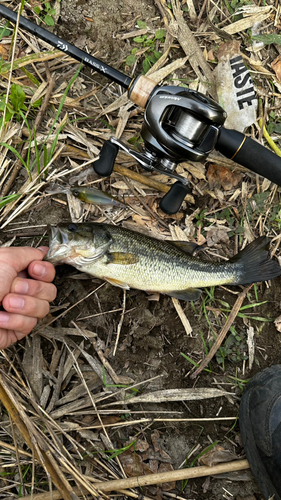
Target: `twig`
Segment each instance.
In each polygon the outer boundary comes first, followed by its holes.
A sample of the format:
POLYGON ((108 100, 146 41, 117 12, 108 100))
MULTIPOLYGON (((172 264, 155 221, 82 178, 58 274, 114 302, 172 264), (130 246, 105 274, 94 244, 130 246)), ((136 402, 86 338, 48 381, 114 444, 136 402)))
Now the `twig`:
POLYGON ((206 358, 202 361, 200 365, 196 370, 190 377, 193 379, 200 374, 203 369, 207 366, 214 356, 221 345, 225 337, 236 317, 245 298, 248 292, 252 286, 252 284, 248 286, 239 294, 231 312, 226 322, 206 358))
MULTIPOLYGON (((145 423, 168 422, 173 422, 171 423, 180 422, 197 422, 195 423, 201 422, 228 421, 232 421, 237 419, 236 415, 235 417, 223 417, 201 418, 148 418, 138 419, 130 421, 111 423, 107 424, 103 424, 103 428, 111 427, 115 429, 120 428, 143 424, 145 423)), ((99 423, 88 427, 82 427, 81 430, 88 430, 99 429, 102 427, 99 423)), ((80 429, 79 425, 78 427, 71 430, 76 430, 76 431, 80 429)), ((114 395, 116 396, 117 392, 114 395)), ((112 397, 112 394, 109 395, 112 397)))
POLYGON ((207 4, 208 0, 204 0, 203 4, 199 13, 197 20, 197 27, 201 26, 200 25, 201 19, 207 4))
POLYGON ((185 329, 187 336, 191 336, 192 330, 190 323, 185 314, 178 299, 172 297, 172 301, 174 306, 183 325, 185 329))
MULTIPOLYGON (((116 491, 132 488, 177 481, 207 476, 248 469, 250 467, 247 460, 234 460, 236 461, 220 464, 212 467, 206 466, 202 466, 185 469, 181 469, 167 472, 151 474, 144 476, 133 477, 125 479, 107 481, 103 482, 94 482, 93 484, 98 490, 103 492, 116 491)), ((42 494, 33 495, 33 500, 47 500, 49 497, 47 492, 42 494)), ((59 492, 53 492, 52 499, 55 500, 59 500, 61 497, 59 492)), ((72 488, 76 495, 81 495, 81 491, 76 488, 72 488)), ((22 497, 22 500, 31 500, 31 496, 22 497)), ((83 489, 86 494, 87 491, 83 489)))
POLYGON ((123 302, 122 311, 119 323, 118 323, 116 340, 113 353, 113 356, 115 356, 118 344, 122 326, 124 319, 126 303, 126 290, 123 290, 123 302))

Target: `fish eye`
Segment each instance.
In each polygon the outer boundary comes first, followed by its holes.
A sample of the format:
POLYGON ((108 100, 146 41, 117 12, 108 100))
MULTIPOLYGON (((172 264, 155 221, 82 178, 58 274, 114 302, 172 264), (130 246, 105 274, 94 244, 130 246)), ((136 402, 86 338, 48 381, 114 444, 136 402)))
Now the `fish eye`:
POLYGON ((77 227, 76 224, 72 223, 68 225, 68 230, 72 232, 73 232, 77 231, 77 227))

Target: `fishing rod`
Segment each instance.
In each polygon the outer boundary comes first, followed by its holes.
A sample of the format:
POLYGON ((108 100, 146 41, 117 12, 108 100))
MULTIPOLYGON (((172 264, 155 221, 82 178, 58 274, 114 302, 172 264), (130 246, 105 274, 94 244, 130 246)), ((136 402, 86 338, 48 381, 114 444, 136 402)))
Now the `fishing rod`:
MULTIPOLYGON (((141 131, 141 135, 144 142, 144 149, 141 153, 132 149, 126 144, 114 137, 105 142, 100 152, 100 157, 94 164, 94 169, 100 176, 108 176, 112 173, 116 157, 120 148, 134 158, 142 168, 151 172, 155 171, 177 179, 161 200, 159 206, 166 213, 172 214, 178 211, 186 195, 191 192, 189 181, 176 172, 176 168, 179 163, 185 161, 204 161, 212 150, 216 149, 226 157, 234 160, 239 164, 281 186, 281 158, 274 153, 246 135, 235 130, 226 129, 223 125, 227 116, 226 111, 213 100, 199 92, 174 86, 159 86, 148 77, 142 76, 133 79, 118 71, 20 15, 19 20, 19 27, 34 35, 117 83, 127 90, 129 98, 137 105, 144 108, 144 119, 141 131)), ((19 15, 10 9, 0 4, 0 15, 15 24, 19 15)))

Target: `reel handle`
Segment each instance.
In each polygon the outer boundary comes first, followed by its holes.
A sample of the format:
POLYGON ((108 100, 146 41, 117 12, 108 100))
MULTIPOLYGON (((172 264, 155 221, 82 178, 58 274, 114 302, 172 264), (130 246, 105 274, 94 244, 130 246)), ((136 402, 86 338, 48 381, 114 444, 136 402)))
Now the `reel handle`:
POLYGON ((159 206, 164 213, 170 214, 174 214, 179 210, 181 205, 184 200, 185 196, 191 192, 190 186, 179 181, 175 182, 170 189, 164 196, 160 201, 159 206))
POLYGON ((106 177, 111 175, 114 167, 115 160, 119 150, 118 146, 107 139, 104 143, 101 149, 99 158, 93 165, 94 170, 98 175, 106 177))
POLYGON ((226 129, 222 126, 216 146, 216 149, 228 158, 232 159, 239 164, 281 186, 281 157, 266 148, 256 141, 235 130, 226 129))

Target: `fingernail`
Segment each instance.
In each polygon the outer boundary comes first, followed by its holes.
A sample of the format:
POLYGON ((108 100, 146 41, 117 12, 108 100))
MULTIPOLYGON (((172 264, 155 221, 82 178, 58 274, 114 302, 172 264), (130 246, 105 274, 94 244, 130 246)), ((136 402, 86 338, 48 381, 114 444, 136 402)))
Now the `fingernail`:
POLYGON ((28 290, 28 283, 25 281, 20 280, 16 282, 15 287, 15 293, 22 294, 26 294, 28 290))
POLYGON ((45 266, 39 263, 36 263, 33 268, 33 274, 37 275, 38 277, 42 277, 46 274, 46 270, 45 266))
POLYGON ((23 298, 19 297, 10 297, 9 302, 10 307, 15 309, 19 309, 23 308, 25 302, 23 298))
POLYGON ((41 247, 37 247, 37 249, 43 252, 45 252, 49 250, 49 247, 47 246, 39 246, 41 247))
POLYGON ((3 324, 8 322, 10 318, 9 314, 7 313, 5 313, 1 312, 0 315, 0 324, 3 324))

